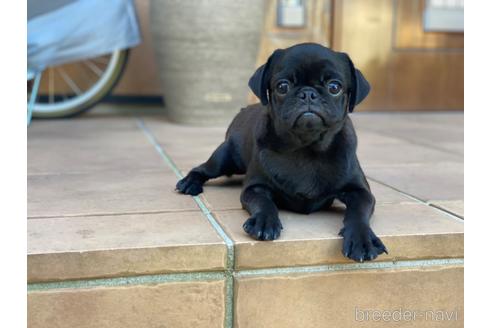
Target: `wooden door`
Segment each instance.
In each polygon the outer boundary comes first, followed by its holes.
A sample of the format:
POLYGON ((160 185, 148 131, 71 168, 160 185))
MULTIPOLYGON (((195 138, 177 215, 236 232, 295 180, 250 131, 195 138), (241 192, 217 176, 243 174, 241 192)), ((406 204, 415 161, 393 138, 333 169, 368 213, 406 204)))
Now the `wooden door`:
POLYGON ((334 49, 347 52, 372 85, 371 94, 357 110, 376 111, 406 111, 463 110, 464 56, 464 33, 424 32, 422 20, 425 0, 334 0, 332 8, 333 12, 332 29, 330 44, 334 49))

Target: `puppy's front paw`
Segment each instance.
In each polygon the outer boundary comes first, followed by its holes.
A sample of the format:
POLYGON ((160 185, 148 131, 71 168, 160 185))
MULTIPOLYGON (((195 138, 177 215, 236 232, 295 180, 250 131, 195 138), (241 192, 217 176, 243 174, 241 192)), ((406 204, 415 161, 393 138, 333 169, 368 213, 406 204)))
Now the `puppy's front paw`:
POLYGON ((203 192, 203 183, 202 179, 195 174, 197 173, 191 173, 179 181, 178 182, 175 189, 184 194, 195 196, 203 192))
POLYGON ((273 216, 266 214, 261 213, 254 215, 244 222, 243 226, 244 230, 252 237, 259 240, 273 240, 277 239, 280 235, 280 233, 283 228, 281 222, 277 216, 273 216))
POLYGON ((364 224, 350 224, 341 229, 339 235, 343 237, 343 255, 355 261, 361 262, 374 259, 379 255, 383 253, 388 253, 386 248, 380 239, 377 237, 369 226, 364 224))

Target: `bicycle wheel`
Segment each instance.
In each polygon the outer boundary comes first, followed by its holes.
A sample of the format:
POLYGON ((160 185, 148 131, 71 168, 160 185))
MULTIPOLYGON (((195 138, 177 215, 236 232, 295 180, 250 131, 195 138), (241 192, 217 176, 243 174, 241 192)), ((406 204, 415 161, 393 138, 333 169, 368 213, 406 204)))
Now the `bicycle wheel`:
POLYGON ((34 118, 57 118, 73 116, 88 110, 109 94, 120 78, 124 70, 129 53, 129 50, 118 50, 110 54, 98 57, 80 61, 47 68, 42 74, 39 91, 32 113, 34 118))

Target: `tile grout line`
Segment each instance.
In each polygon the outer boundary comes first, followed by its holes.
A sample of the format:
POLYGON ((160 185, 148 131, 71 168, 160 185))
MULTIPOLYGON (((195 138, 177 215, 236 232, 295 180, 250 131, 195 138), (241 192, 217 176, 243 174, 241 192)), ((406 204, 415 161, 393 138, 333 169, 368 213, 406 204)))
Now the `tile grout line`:
POLYGON ((428 205, 446 213, 450 215, 458 217, 459 219, 464 220, 464 215, 462 216, 458 214, 452 212, 452 211, 445 208, 436 204, 430 203, 428 203, 428 205))
MULTIPOLYGON (((226 245, 227 253, 225 277, 225 317, 224 326, 228 328, 233 328, 233 318, 234 282, 233 278, 234 262, 234 243, 230 237, 226 233, 200 198, 199 196, 193 196, 194 201, 196 202, 198 206, 218 235, 222 238, 226 245)), ((137 118, 137 124, 163 160, 179 179, 184 178, 177 166, 170 157, 160 145, 151 131, 145 124, 142 118, 137 118)))
MULTIPOLYGON (((219 235, 224 241, 228 247, 231 247, 231 251, 233 252, 234 243, 230 237, 226 233, 220 225, 213 216, 211 212, 202 201, 199 196, 193 196, 194 201, 196 202, 199 208, 219 235)), ((151 132, 146 126, 140 118, 139 119, 138 124, 154 147, 167 164, 173 171, 178 178, 183 178, 183 176, 171 158, 164 150, 160 145, 151 132)), ((234 254, 232 253, 232 257, 228 255, 228 263, 227 267, 232 270, 234 262, 234 254)))
MULTIPOLYGON (((231 274, 235 277, 276 276, 304 273, 318 273, 344 271, 397 269, 412 268, 427 268, 443 266, 464 265, 464 258, 435 258, 437 259, 410 260, 352 263, 346 263, 330 264, 314 266, 302 266, 237 270, 231 274)), ((42 291, 73 288, 75 289, 99 287, 111 287, 166 283, 171 282, 180 282, 205 281, 222 280, 228 273, 224 271, 207 271, 203 272, 175 273, 168 273, 149 275, 143 275, 124 277, 102 278, 71 280, 52 282, 46 282, 28 283, 27 288, 29 292, 34 291, 42 291)))
POLYGON ((164 214, 185 213, 196 212, 196 209, 183 209, 185 210, 179 209, 181 210, 166 210, 144 211, 126 212, 104 213, 93 213, 81 214, 59 215, 37 216, 28 216, 27 219, 30 220, 59 219, 81 218, 92 217, 120 216, 141 215, 164 214))
POLYGON ((406 197, 411 199, 419 203, 435 209, 449 217, 453 219, 462 223, 464 222, 464 219, 458 215, 434 205, 434 204, 428 202, 415 196, 400 190, 390 185, 385 183, 382 181, 366 175, 367 178, 372 181, 385 186, 405 196, 406 197))
POLYGON ((354 263, 344 263, 313 266, 300 266, 296 267, 274 268, 242 270, 233 273, 235 277, 244 277, 267 276, 269 275, 274 276, 301 273, 320 273, 327 272, 348 271, 367 270, 390 269, 418 268, 451 265, 464 265, 464 258, 447 258, 445 259, 412 260, 396 261, 370 262, 354 263))
POLYGON ((173 282, 184 282, 203 281, 220 280, 224 279, 225 273, 221 271, 212 271, 210 272, 200 272, 176 273, 132 276, 108 278, 85 279, 77 280, 70 280, 54 282, 48 282, 28 283, 27 288, 28 292, 33 291, 39 291, 56 289, 79 288, 104 287, 113 287, 138 285, 147 284, 145 285, 173 282))

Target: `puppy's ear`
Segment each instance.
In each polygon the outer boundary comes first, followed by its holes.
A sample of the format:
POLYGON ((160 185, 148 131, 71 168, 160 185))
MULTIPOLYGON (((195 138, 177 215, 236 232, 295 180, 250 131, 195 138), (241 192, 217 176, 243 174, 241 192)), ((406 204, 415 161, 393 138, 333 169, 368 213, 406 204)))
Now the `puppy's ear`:
POLYGON ((268 105, 268 96, 267 92, 269 87, 269 83, 271 78, 272 69, 275 63, 281 55, 283 51, 282 49, 276 49, 273 53, 268 59, 266 63, 258 68, 250 79, 248 84, 253 93, 258 97, 263 105, 268 105))
POLYGON ((349 105, 348 103, 349 112, 353 112, 355 106, 361 102, 366 98, 369 93, 371 88, 370 85, 363 75, 359 70, 355 68, 353 62, 347 54, 343 53, 348 61, 350 69, 351 75, 351 87, 349 90, 349 105))

